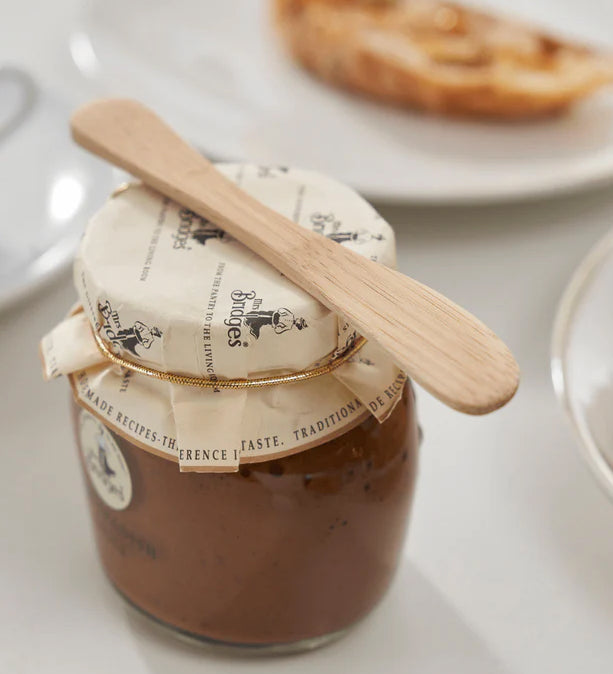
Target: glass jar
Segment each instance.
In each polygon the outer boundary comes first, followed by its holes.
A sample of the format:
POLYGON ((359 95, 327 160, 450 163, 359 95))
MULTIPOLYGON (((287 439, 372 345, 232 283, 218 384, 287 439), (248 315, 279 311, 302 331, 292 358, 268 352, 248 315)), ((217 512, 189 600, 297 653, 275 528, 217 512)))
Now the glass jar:
MULTIPOLYGON (((107 576, 124 599, 152 619, 182 635, 204 642, 275 652, 306 650, 338 637, 368 613, 382 597, 389 586, 400 557, 415 485, 419 436, 413 389, 406 383, 400 402, 382 424, 370 415, 335 438, 299 453, 258 463, 242 464, 238 473, 179 473, 176 463, 137 446, 105 427, 126 463, 131 493, 126 509, 117 509, 102 499, 84 459, 86 447, 81 446, 81 455, 98 551, 107 576)), ((83 415, 100 424, 89 412, 73 402, 73 416, 79 442, 83 415)))
MULTIPOLYGON (((410 383, 384 350, 209 221, 144 186, 132 184, 116 192, 88 224, 75 261, 74 278, 80 303, 41 341, 45 377, 68 376, 74 396, 74 419, 99 553, 108 578, 129 603, 176 633, 203 641, 262 651, 293 651, 314 647, 339 635, 371 610, 388 587, 401 552, 414 486, 419 435, 410 383)), ((394 230, 358 194, 328 178, 299 169, 230 164, 218 166, 218 170, 271 208, 291 215, 299 225, 380 263, 395 266, 394 230)))

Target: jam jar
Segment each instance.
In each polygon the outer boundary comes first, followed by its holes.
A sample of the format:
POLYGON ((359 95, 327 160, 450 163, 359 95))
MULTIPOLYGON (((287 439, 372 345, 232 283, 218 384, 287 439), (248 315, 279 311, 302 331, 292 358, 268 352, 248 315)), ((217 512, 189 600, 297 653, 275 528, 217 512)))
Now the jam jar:
MULTIPOLYGON (((401 556, 415 486, 419 436, 412 385, 382 349, 357 334, 353 328, 214 225, 141 185, 131 185, 114 195, 89 224, 75 262, 74 279, 80 303, 40 343, 46 378, 66 375, 73 391, 72 416, 100 561, 111 584, 132 607, 183 637, 253 652, 291 652, 316 647, 339 636, 367 614, 387 591, 401 556)), ((395 264, 394 233, 373 208, 348 188, 310 172, 224 164, 219 169, 256 197, 300 223, 383 264, 395 264)))

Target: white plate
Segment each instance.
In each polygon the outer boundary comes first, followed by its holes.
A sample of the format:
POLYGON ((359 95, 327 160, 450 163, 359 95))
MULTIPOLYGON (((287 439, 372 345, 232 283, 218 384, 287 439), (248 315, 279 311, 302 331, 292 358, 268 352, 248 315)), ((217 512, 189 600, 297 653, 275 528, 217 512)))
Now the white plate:
POLYGON ((3 189, 0 204, 0 310, 15 302, 48 280, 68 264, 74 254, 87 218, 105 199, 112 186, 112 172, 110 168, 76 147, 69 137, 68 124, 71 106, 59 99, 52 91, 40 89, 26 73, 18 68, 0 68, 0 183, 3 189))
MULTIPOLYGON (((176 0, 172 3, 151 3, 146 0, 100 0, 92 2, 71 42, 72 55, 81 72, 94 79, 101 91, 139 98, 158 110, 214 159, 250 159, 265 164, 290 164, 322 171, 352 185, 370 198, 390 201, 437 202, 471 202, 532 197, 613 180, 613 93, 599 94, 567 116, 557 119, 521 124, 483 123, 435 118, 389 108, 354 97, 324 85, 295 67, 283 54, 269 24, 267 0, 226 0, 219 2, 176 0)), ((612 44, 613 4, 606 0, 544 0, 540 3, 517 0, 513 10, 519 15, 590 41, 612 44)), ((508 11, 507 0, 490 0, 482 3, 508 11)))
POLYGON ((552 348, 552 372, 554 387, 562 404, 569 415, 587 462, 606 491, 613 499, 613 230, 589 254, 576 271, 560 303, 554 329, 552 348))

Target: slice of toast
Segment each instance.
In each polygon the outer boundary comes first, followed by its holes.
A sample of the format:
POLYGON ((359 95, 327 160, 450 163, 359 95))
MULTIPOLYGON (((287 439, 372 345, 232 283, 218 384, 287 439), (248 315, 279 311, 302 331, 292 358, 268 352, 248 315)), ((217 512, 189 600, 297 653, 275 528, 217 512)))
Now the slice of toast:
POLYGON ((613 79, 613 57, 590 49, 545 35, 523 24, 436 0, 274 0, 274 21, 295 59, 318 76, 338 86, 388 102, 439 113, 502 118, 524 118, 558 113, 613 79))

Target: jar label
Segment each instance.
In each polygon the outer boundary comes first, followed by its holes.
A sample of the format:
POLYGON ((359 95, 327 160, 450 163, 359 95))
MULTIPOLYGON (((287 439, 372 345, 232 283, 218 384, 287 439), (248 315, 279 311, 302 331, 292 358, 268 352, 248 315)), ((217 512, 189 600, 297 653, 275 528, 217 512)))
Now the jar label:
POLYGON ((81 410, 79 421, 79 431, 80 447, 86 471, 92 484, 98 495, 106 505, 115 510, 124 510, 130 504, 132 497, 132 482, 128 466, 122 453, 110 432, 100 421, 87 411, 81 410))

